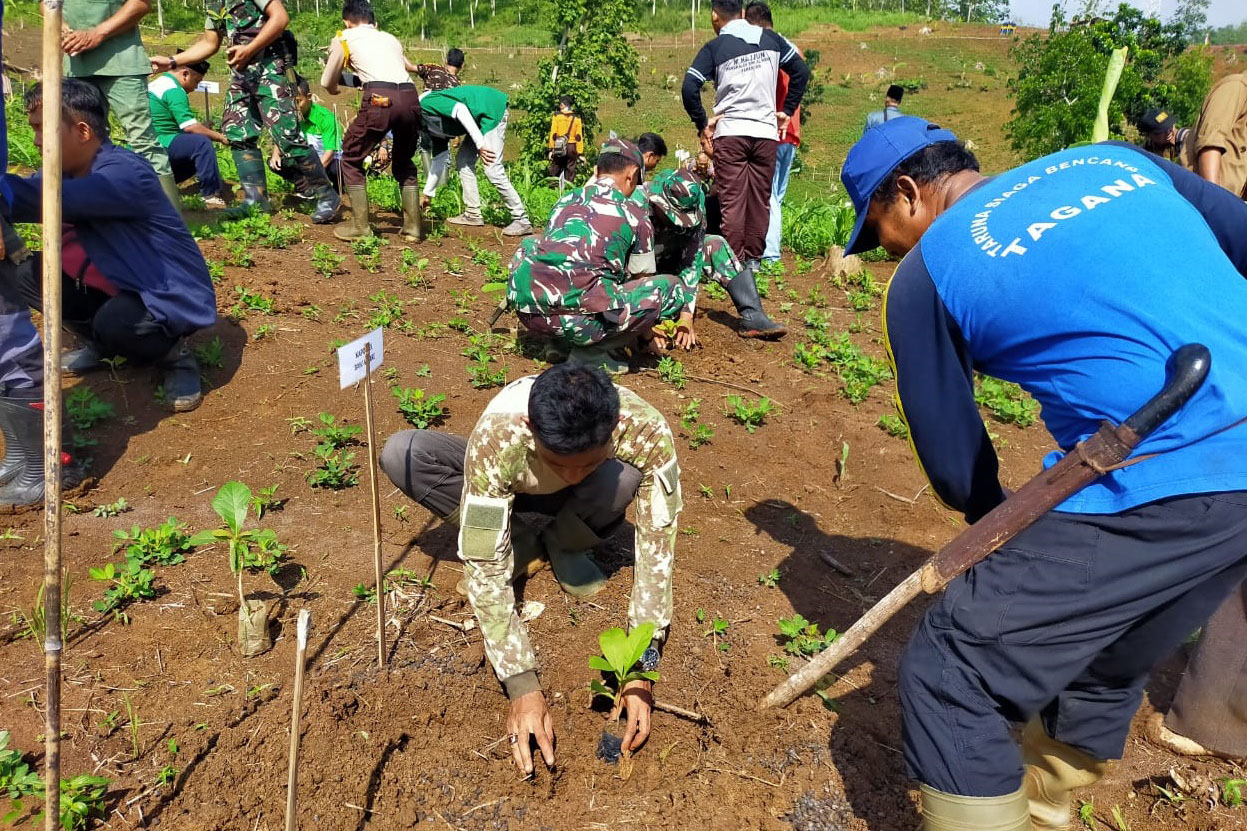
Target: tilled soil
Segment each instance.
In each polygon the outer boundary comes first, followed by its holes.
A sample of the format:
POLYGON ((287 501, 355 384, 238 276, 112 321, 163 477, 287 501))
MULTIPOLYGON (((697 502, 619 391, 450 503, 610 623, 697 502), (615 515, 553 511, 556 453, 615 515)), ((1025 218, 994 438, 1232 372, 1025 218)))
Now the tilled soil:
MULTIPOLYGON (((453 534, 383 481, 381 485, 384 564, 429 577, 432 589, 408 583, 390 597, 388 673, 376 667, 375 609, 351 590, 374 581, 367 469, 357 486, 333 492, 307 486, 315 439, 290 421, 329 412, 355 425, 364 422, 361 390, 339 390, 331 342, 362 335, 383 291, 401 298, 411 331, 387 329, 385 363, 375 383, 379 440, 405 427, 386 382, 447 394, 446 430, 466 435, 494 390, 471 388, 466 370, 468 333, 431 325, 461 316, 480 332, 495 302, 469 243, 508 257, 513 249, 490 229, 423 243, 427 284, 413 288, 402 277, 393 219, 383 214, 377 226, 389 238, 378 274, 367 273, 327 229, 310 227, 288 250, 255 249, 252 268, 227 267, 218 289, 222 320, 195 343, 222 339, 225 366, 204 371, 211 387, 200 410, 170 416, 154 398, 155 372, 128 367, 82 380, 116 407, 117 416, 93 431, 95 485, 71 500, 80 511, 65 516, 64 567, 75 581, 70 604, 84 621, 72 626, 64 660, 64 772, 111 776, 107 827, 217 831, 283 827, 297 611, 310 608, 313 622, 304 702, 299 810, 303 829, 566 829, 573 828, 846 829, 884 831, 917 827, 916 800, 901 761, 896 676, 898 656, 924 605, 909 607, 843 665, 824 702, 810 695, 784 711, 759 713, 757 701, 786 676, 767 657, 784 655, 775 621, 794 612, 841 631, 962 526, 932 498, 906 444, 875 425, 892 408, 886 383, 858 407, 845 400, 835 375, 806 374, 792 364, 812 288, 820 289, 833 332, 847 331, 868 354, 881 355, 878 301, 859 318, 820 261, 803 274, 790 261, 784 289, 773 286, 766 306, 795 331, 775 345, 739 339, 728 301, 705 299, 697 322, 704 346, 682 357, 688 386, 678 390, 648 369, 622 379, 662 411, 678 432, 685 501, 675 578, 675 616, 656 691, 659 699, 706 714, 709 727, 658 712, 652 737, 628 771, 593 757, 606 716, 587 693, 598 632, 624 622, 632 569, 630 529, 621 530, 600 556, 613 579, 591 602, 562 595, 548 570, 527 581, 521 598, 545 604, 531 628, 558 735, 558 769, 524 781, 515 774, 504 739, 506 700, 484 658, 478 632, 451 627, 471 616, 453 588, 459 577, 453 534), (109 561, 114 530, 157 525, 172 514, 196 530, 217 526, 209 504, 216 487, 233 478, 258 488, 277 483, 286 505, 263 519, 292 550, 279 574, 246 577, 247 592, 272 601, 273 650, 250 660, 237 655, 234 582, 222 550, 200 549, 183 565, 157 568, 160 597, 129 608, 129 626, 91 610, 103 589, 86 572, 109 561), (753 435, 724 415, 728 395, 770 396, 779 407, 753 435), (679 416, 694 398, 715 434, 710 444, 691 450, 679 416), (238 285, 275 300, 275 314, 231 318, 238 285), (347 257, 340 273, 327 279, 311 267, 313 243, 325 243, 347 257), (124 497, 133 509, 115 518, 96 517, 91 510, 124 497), (715 617, 731 621, 724 639, 705 635, 715 617), (154 784, 166 764, 178 770, 171 785, 154 784), (782 576, 774 589, 757 579, 777 566, 782 576)), ((1088 793, 1102 828, 1117 805, 1134 828, 1240 829, 1243 815, 1193 798, 1174 809, 1149 786, 1181 763, 1135 734, 1122 764, 1088 793)), ((41 762, 42 662, 38 646, 10 629, 0 645, 0 727, 41 762)), ((27 511, 6 517, 0 611, 30 607, 41 579, 41 515, 27 511)), ((992 423, 1010 487, 1033 475, 1049 442, 1042 429, 992 423)), ((1153 682, 1151 696, 1165 706, 1182 668, 1176 657, 1153 682)), ((493 349, 511 379, 539 368, 529 357, 493 349)), ((1213 781, 1236 775, 1228 764, 1190 766, 1213 781)), ((204 242, 209 258, 225 259, 224 243, 204 242)), ((891 267, 870 267, 881 284, 891 267)))

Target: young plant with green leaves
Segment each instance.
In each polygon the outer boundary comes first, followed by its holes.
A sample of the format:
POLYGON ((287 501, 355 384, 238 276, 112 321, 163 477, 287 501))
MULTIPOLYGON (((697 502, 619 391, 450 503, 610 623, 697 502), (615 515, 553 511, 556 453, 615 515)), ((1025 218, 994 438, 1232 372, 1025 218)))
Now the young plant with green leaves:
POLYGON ((994 419, 1002 423, 1011 423, 1024 428, 1034 424, 1039 414, 1039 405, 1017 384, 993 378, 989 376, 980 375, 976 377, 975 392, 975 401, 991 413, 994 419))
POLYGON ((115 530, 113 534, 113 551, 124 549, 127 560, 134 560, 144 566, 155 564, 168 566, 182 563, 193 548, 186 524, 181 522, 175 517, 169 517, 163 524, 155 528, 142 528, 134 524, 129 531, 122 529, 115 530))
POLYGON ((666 355, 659 360, 657 369, 660 377, 663 381, 672 385, 677 389, 684 389, 686 385, 686 378, 684 366, 681 361, 666 355))
POLYGON ((12 735, 6 730, 0 730, 0 794, 9 799, 9 811, 0 817, 0 824, 10 825, 25 814, 25 800, 29 799, 37 802, 42 799, 44 792, 43 782, 36 770, 28 763, 24 761, 22 751, 8 748, 12 735))
POLYGON ((618 696, 626 684, 639 680, 659 681, 658 671, 642 671, 636 667, 653 638, 654 626, 650 623, 643 623, 626 634, 622 628, 615 627, 600 633, 599 638, 602 655, 589 657, 588 663, 590 668, 608 674, 608 680, 613 679, 615 686, 613 690, 598 680, 593 680, 590 685, 593 695, 605 697, 613 703, 617 702, 618 696))
POLYGON ((766 418, 772 411, 774 407, 773 403, 769 398, 764 396, 751 402, 747 402, 740 395, 735 395, 728 398, 729 408, 725 414, 745 427, 748 432, 752 434, 764 423, 766 418))
POLYGON ((241 608, 246 609, 248 605, 243 589, 243 575, 245 571, 267 570, 270 574, 275 573, 288 547, 278 542, 276 533, 270 529, 245 529, 253 497, 251 489, 242 482, 231 481, 224 484, 213 498, 212 507, 222 521, 223 527, 199 532, 190 539, 189 544, 193 546, 221 543, 226 544, 230 570, 235 574, 241 608))
POLYGON ((257 519, 263 518, 266 513, 282 510, 287 500, 276 496, 280 484, 274 484, 254 492, 252 499, 252 507, 257 519))
POLYGON ((369 273, 376 273, 380 271, 381 265, 381 251, 382 239, 375 235, 370 235, 356 240, 351 243, 353 253, 358 263, 369 273))
POLYGON ((124 623, 129 623, 129 616, 124 610, 133 603, 154 598, 156 594, 154 583, 155 574, 138 560, 129 558, 122 564, 109 563, 100 568, 91 567, 88 573, 93 580, 109 584, 102 600, 93 603, 93 608, 100 613, 113 613, 115 619, 124 623))
POLYGON ((908 426, 900 416, 895 414, 885 414, 880 417, 877 422, 878 426, 890 435, 896 437, 908 440, 909 434, 908 426))
POLYGON ((336 274, 340 273, 342 265, 345 261, 346 257, 337 253, 330 245, 323 243, 316 243, 313 247, 311 262, 313 269, 326 279, 331 278, 336 274))
POLYGON ((224 347, 219 335, 210 341, 196 345, 194 349, 194 353, 202 368, 220 368, 224 366, 224 347))
POLYGON ((75 428, 79 430, 89 429, 99 423, 113 417, 115 413, 113 406, 107 402, 100 399, 91 387, 83 384, 76 387, 66 395, 64 403, 66 417, 75 428))
POLYGON ((778 623, 781 636, 784 640, 784 650, 790 654, 809 657, 821 652, 837 639, 838 633, 833 629, 829 629, 824 633, 820 632, 819 624, 806 620, 801 614, 795 614, 790 618, 779 618, 778 623))
POLYGON ((414 428, 424 429, 441 421, 447 414, 442 405, 446 398, 445 394, 426 394, 423 389, 394 387, 391 391, 397 400, 398 411, 414 428))

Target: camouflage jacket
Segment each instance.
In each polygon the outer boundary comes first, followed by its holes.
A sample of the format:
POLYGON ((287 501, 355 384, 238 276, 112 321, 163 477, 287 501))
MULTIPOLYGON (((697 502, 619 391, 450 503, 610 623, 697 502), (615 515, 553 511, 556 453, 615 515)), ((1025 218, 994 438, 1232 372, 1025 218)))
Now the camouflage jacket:
POLYGON ((205 28, 222 34, 225 45, 248 41, 258 33, 265 20, 264 11, 271 0, 205 0, 206 21, 205 28))
POLYGON ((544 235, 521 247, 511 260, 507 294, 511 307, 518 312, 546 315, 569 313, 594 314, 627 306, 621 285, 637 275, 654 273, 653 230, 648 209, 624 196, 608 179, 569 192, 555 205, 544 235))
MULTIPOLYGON (((533 434, 525 422, 529 394, 535 375, 512 382, 493 399, 471 433, 466 449, 459 549, 465 569, 469 598, 481 628, 487 657, 512 698, 536 687, 536 660, 525 628, 516 611, 512 577, 514 556, 510 531, 510 514, 517 493, 554 493, 567 485, 542 463, 535 450, 533 434)), ((635 571, 629 611, 629 626, 653 623, 657 632, 665 632, 672 615, 672 572, 677 531, 677 518, 683 503, 673 436, 663 416, 635 393, 620 386, 621 417, 612 437, 613 457, 638 469, 643 476, 635 501, 635 571)))
POLYGON ((656 266, 659 273, 676 275, 678 279, 677 291, 681 293, 684 310, 690 313, 694 310, 700 280, 707 265, 705 245, 706 235, 704 226, 688 229, 677 227, 661 216, 656 216, 653 221, 655 232, 655 250, 656 266))

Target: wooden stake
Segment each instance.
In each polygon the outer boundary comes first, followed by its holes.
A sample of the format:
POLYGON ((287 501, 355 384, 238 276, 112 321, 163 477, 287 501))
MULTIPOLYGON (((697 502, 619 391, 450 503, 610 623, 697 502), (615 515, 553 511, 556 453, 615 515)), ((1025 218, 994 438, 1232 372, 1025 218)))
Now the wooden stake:
POLYGON ((373 417, 373 402, 371 376, 371 344, 365 343, 365 376, 364 380, 366 427, 368 438, 368 457, 373 515, 375 586, 377 609, 378 670, 383 674, 386 670, 385 619, 385 601, 384 580, 382 561, 381 515, 373 417))
POLYGON ((285 831, 295 831, 297 824, 297 796, 298 762, 300 739, 301 706, 303 690, 308 633, 310 622, 310 610, 304 609, 299 612, 297 620, 297 642, 295 676, 289 752, 288 789, 287 799, 285 831))
POLYGON ((46 701, 45 746, 45 831, 57 831, 60 826, 60 770, 62 621, 61 526, 61 446, 62 422, 61 375, 62 271, 61 267, 62 167, 61 139, 62 57, 61 45, 62 0, 44 0, 42 47, 42 111, 44 115, 42 158, 42 196, 43 206, 42 251, 44 374, 45 573, 44 577, 46 701))

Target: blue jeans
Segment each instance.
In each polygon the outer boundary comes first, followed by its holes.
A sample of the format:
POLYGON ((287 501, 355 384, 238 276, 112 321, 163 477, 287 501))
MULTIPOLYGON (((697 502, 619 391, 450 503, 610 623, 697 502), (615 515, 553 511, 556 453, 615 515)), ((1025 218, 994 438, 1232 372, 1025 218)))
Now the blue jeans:
POLYGON ((170 162, 176 181, 180 183, 194 176, 197 178, 201 195, 205 198, 222 195, 223 187, 212 139, 200 134, 182 132, 173 138, 167 149, 170 162))
POLYGON ((795 153, 796 146, 788 143, 779 143, 776 153, 776 162, 772 185, 772 191, 770 199, 770 215, 763 260, 779 260, 781 253, 782 203, 785 197, 795 153))

